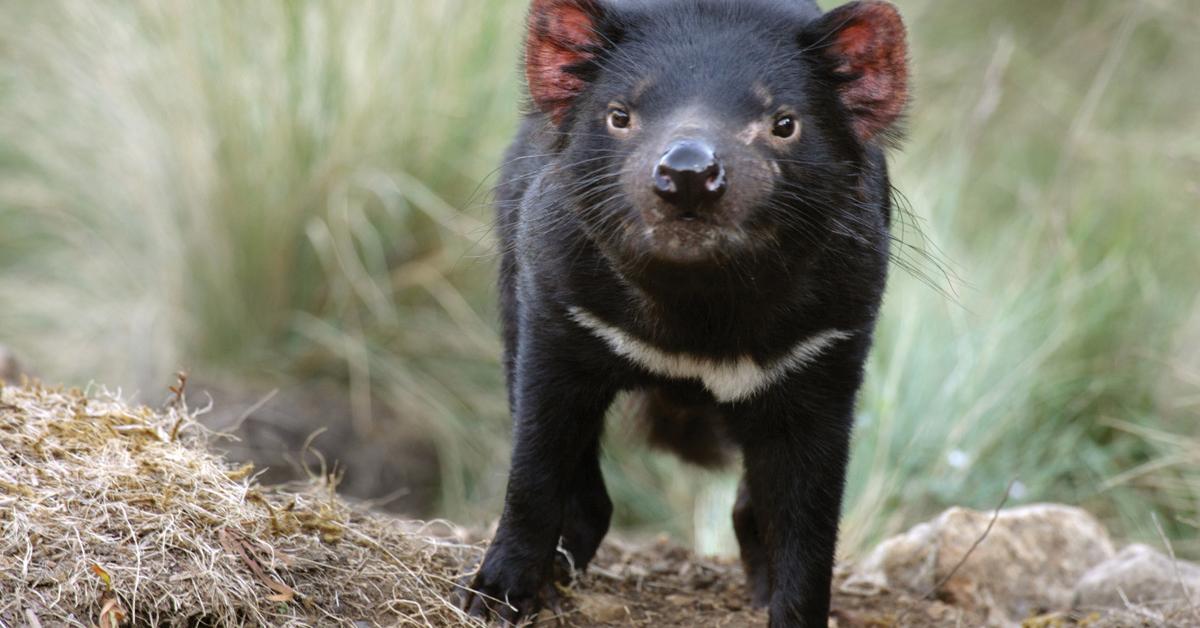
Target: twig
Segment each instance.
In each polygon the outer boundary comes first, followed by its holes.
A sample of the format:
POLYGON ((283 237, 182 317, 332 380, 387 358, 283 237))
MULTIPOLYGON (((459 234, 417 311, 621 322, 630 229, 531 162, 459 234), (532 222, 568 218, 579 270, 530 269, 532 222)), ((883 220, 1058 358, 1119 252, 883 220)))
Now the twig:
POLYGON ((168 401, 168 407, 182 407, 186 405, 185 397, 188 379, 188 373, 185 371, 180 371, 176 373, 177 381, 175 385, 167 387, 171 395, 168 401))
POLYGON ((1150 608, 1133 604, 1128 598, 1123 588, 1117 586, 1117 592, 1125 606, 1126 610, 1137 615, 1150 620, 1157 624, 1163 624, 1166 618, 1160 613, 1154 611, 1150 608))
POLYGON ((234 421, 220 429, 221 431, 231 433, 240 429, 244 422, 250 418, 256 412, 261 409, 275 397, 279 393, 279 389, 275 388, 270 391, 253 404, 244 410, 234 421))
POLYGON ((1158 518, 1156 513, 1151 512, 1151 518, 1154 523, 1156 530, 1168 552, 1171 561, 1174 574, 1187 604, 1193 617, 1200 617, 1197 613, 1197 609, 1191 595, 1190 591, 1182 577, 1179 568, 1177 559, 1173 547, 1165 533, 1158 518))
MULTIPOLYGON (((1009 483, 1002 498, 995 508, 988 524, 983 532, 948 573, 929 589, 921 595, 919 599, 926 600, 932 600, 937 592, 949 581, 966 562, 976 549, 988 536, 1005 504, 1007 503, 1013 487, 1018 480, 1014 477, 1009 483)), ((903 610, 895 620, 894 625, 905 625, 904 620, 912 610, 912 606, 903 610)), ((961 622, 961 608, 959 619, 961 622)))
POLYGON ((1007 502, 1017 478, 1013 478, 1009 483, 1002 498, 994 510, 991 519, 983 532, 974 542, 952 569, 921 597, 924 599, 931 599, 948 582, 952 579, 981 543, 987 538, 1001 511, 1007 502))
POLYGON ((229 528, 222 528, 219 532, 218 538, 223 547, 232 554, 241 558, 243 562, 259 579, 263 583, 276 593, 266 598, 273 602, 289 602, 300 596, 299 592, 273 576, 267 574, 259 560, 251 554, 252 549, 247 541, 231 532, 229 528))
POLYGON ((176 374, 177 380, 177 384, 168 388, 172 395, 171 399, 168 402, 168 408, 178 412, 179 415, 170 432, 170 442, 175 442, 187 416, 186 393, 188 378, 188 372, 181 371, 176 374))

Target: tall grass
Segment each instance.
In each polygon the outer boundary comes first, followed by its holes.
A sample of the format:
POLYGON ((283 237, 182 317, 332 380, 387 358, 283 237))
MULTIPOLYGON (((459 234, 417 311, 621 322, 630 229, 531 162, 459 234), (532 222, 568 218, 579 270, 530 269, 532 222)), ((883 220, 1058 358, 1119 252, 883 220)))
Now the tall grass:
POLYGON ((946 301, 903 274, 894 277, 864 400, 852 483, 851 546, 921 514, 955 502, 986 508, 1000 499, 1008 482, 1017 480, 1017 501, 1053 499, 1085 504, 1105 516, 1125 535, 1152 539, 1154 510, 1183 538, 1196 538, 1185 520, 1197 511, 1197 485, 1185 457, 1164 457, 1154 440, 1116 426, 1126 424, 1196 436, 1197 404, 1180 403, 1183 388, 1166 389, 1197 346, 1180 335, 1200 290, 1200 233, 1196 183, 1200 168, 1200 118, 1186 114, 1200 89, 1180 80, 1200 46, 1193 32, 1197 20, 1179 3, 1009 3, 956 12, 940 2, 908 5, 919 82, 911 145, 897 159, 899 185, 958 272, 957 299, 946 301), (1148 463, 1165 483, 1153 489, 1113 480, 1148 463))
MULTIPOLYGON (((342 381, 355 401, 355 421, 370 422, 374 403, 421 422, 438 445, 444 514, 476 522, 494 513, 503 486, 507 430, 490 282, 494 259, 485 195, 518 112, 517 52, 524 1, 448 0, 436 2, 14 2, 0 8, 0 336, 52 379, 102 380, 154 392, 179 365, 236 377, 342 381)), ((909 143, 893 159, 896 183, 912 210, 903 232, 918 272, 894 272, 863 401, 849 485, 844 548, 848 552, 952 503, 990 508, 1016 478, 1014 501, 1061 500, 1087 505, 1130 537, 1154 539, 1150 513, 1157 513, 1184 554, 1199 555, 1200 463, 1200 150, 1200 85, 1187 79, 1200 52, 1199 20, 1183 2, 1014 2, 965 7, 943 0, 901 1, 910 26, 917 83, 909 143)), ((626 422, 614 420, 604 462, 622 526, 670 530, 709 551, 729 551, 728 509, 735 481, 731 475, 682 473, 680 463, 646 450, 626 422)))
POLYGON ((5 101, 0 125, 6 162, 0 216, 7 260, 0 284, 3 336, 47 374, 79 382, 94 378, 153 391, 179 366, 240 376, 327 377, 346 382, 356 403, 356 420, 370 421, 372 403, 380 399, 439 433, 448 504, 466 504, 472 480, 503 464, 504 418, 488 284, 491 267, 486 195, 474 193, 494 166, 517 116, 516 64, 495 54, 514 49, 520 37, 520 11, 481 0, 428 3, 362 2, 349 11, 339 2, 269 3, 6 3, 3 38, 5 101))

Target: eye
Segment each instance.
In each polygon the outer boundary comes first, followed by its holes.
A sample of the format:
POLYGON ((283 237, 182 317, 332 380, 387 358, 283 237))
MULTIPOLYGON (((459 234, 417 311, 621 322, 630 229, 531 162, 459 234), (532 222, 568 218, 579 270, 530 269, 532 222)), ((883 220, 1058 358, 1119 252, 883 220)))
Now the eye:
POLYGON ((791 115, 781 115, 775 120, 771 133, 777 137, 785 139, 793 137, 796 133, 799 127, 797 120, 791 115))
POLYGON ((631 117, 627 110, 621 107, 615 106, 609 108, 607 119, 610 127, 617 130, 623 130, 629 128, 631 121, 631 117))

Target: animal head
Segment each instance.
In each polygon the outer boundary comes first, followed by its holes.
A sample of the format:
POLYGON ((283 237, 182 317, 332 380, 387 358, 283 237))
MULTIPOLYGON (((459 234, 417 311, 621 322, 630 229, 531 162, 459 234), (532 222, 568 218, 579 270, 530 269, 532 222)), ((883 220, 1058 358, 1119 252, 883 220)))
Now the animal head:
POLYGON ((786 250, 797 257, 817 249, 832 231, 857 225, 863 211, 859 177, 871 146, 886 142, 902 115, 908 98, 905 29, 897 9, 884 1, 853 2, 822 15, 812 3, 796 0, 534 0, 529 16, 525 52, 525 74, 532 105, 543 114, 582 219, 592 238, 616 259, 687 266, 786 250))

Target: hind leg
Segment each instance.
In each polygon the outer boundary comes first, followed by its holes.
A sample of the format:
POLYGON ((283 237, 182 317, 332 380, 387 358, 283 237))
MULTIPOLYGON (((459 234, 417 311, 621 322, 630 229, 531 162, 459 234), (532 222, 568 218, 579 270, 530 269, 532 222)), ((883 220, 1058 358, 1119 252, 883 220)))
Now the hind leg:
POLYGON ((599 462, 599 444, 598 438, 581 461, 574 480, 570 498, 566 506, 562 530, 562 548, 570 554, 573 567, 578 571, 583 571, 594 556, 610 525, 613 506, 606 489, 599 462))
POLYGON ((746 481, 744 477, 739 486, 738 493, 733 512, 733 525, 740 549, 741 557, 753 606, 758 607, 766 607, 770 600, 771 590, 768 559, 766 547, 762 539, 762 530, 754 511, 746 481))

